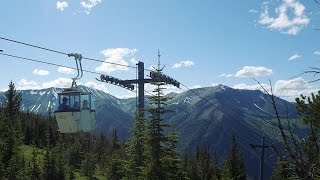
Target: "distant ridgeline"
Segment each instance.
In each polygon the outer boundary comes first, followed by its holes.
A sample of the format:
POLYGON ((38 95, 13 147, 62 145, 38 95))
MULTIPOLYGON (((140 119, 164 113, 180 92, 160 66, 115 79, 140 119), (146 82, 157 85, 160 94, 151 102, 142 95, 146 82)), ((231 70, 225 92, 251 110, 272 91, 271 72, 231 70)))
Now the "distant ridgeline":
MULTIPOLYGON (((222 156, 229 147, 231 142, 231 136, 235 135, 240 148, 244 155, 248 174, 254 175, 258 175, 259 169, 259 155, 249 145, 261 143, 261 136, 265 134, 267 143, 277 142, 278 131, 265 121, 274 121, 275 117, 273 107, 268 101, 271 98, 258 90, 242 90, 234 89, 221 85, 218 86, 194 89, 179 94, 173 93, 167 95, 173 98, 169 102, 169 108, 175 111, 173 113, 169 113, 164 116, 165 121, 174 123, 175 130, 179 133, 180 139, 178 147, 182 152, 185 150, 190 153, 194 153, 198 146, 208 146, 210 152, 216 150, 218 154, 222 156), (195 92, 203 98, 197 96, 195 92)), ((121 139, 129 137, 129 133, 133 123, 133 116, 136 109, 136 105, 135 98, 123 99, 119 99, 102 91, 82 86, 78 86, 84 91, 91 92, 95 100, 97 126, 96 132, 104 131, 110 136, 113 129, 117 130, 118 134, 121 139)), ((57 92, 61 92, 63 89, 53 88, 38 90, 22 90, 22 110, 47 115, 50 108, 54 109, 57 96, 57 92)), ((280 112, 282 117, 292 119, 298 119, 295 104, 276 97, 276 103, 280 112)), ((276 156, 272 156, 266 163, 266 175, 270 175, 276 156)), ((275 152, 267 150, 265 157, 270 156, 275 152)), ((0 100, 2 103, 4 96, 4 92, 0 92, 0 100)))

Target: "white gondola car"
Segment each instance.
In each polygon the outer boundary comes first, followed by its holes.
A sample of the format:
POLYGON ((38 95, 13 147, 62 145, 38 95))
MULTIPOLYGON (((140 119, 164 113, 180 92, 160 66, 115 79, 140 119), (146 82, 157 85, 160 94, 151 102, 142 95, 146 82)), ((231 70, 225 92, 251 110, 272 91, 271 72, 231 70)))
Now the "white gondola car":
POLYGON ((91 93, 78 91, 76 88, 65 89, 62 93, 58 93, 58 97, 57 100, 55 114, 59 130, 62 133, 92 132, 95 128, 95 110, 92 98, 91 97, 91 93))

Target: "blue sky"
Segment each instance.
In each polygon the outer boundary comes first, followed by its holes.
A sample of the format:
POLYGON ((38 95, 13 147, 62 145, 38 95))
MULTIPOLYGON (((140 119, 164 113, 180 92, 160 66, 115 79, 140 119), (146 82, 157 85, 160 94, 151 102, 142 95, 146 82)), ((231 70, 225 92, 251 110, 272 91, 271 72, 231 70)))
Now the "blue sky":
MULTIPOLYGON (((284 98, 290 100, 302 93, 306 94, 319 89, 318 83, 306 83, 314 78, 311 74, 295 78, 291 78, 312 66, 319 67, 320 57, 319 37, 320 31, 314 29, 320 28, 320 5, 311 0, 302 1, 294 0, 275 0, 219 1, 205 0, 201 1, 181 0, 164 0, 160 1, 140 0, 54 0, 50 1, 36 0, 29 1, 3 0, 0 7, 1 27, 0 36, 49 48, 69 53, 80 53, 84 56, 129 65, 134 65, 136 61, 143 61, 146 68, 157 64, 157 58, 158 48, 161 52, 161 62, 165 67, 164 72, 189 87, 206 87, 218 84, 223 84, 231 87, 243 89, 260 89, 252 77, 256 78, 268 88, 270 79, 274 88, 275 94, 284 98)), ((18 60, 0 55, 1 78, 0 89, 5 90, 11 79, 19 89, 35 89, 51 87, 67 87, 71 85, 70 78, 75 75, 67 69, 58 69, 57 67, 18 60)), ((74 67, 74 61, 66 56, 0 40, 0 48, 6 53, 74 67)), ((137 76, 135 70, 103 65, 100 63, 83 60, 84 69, 110 75, 123 79, 133 79, 137 76)), ((79 83, 100 89, 121 98, 136 95, 118 87, 96 81, 97 75, 85 73, 79 83)), ((168 91, 176 91, 180 92, 187 89, 177 89, 168 85, 168 91)))

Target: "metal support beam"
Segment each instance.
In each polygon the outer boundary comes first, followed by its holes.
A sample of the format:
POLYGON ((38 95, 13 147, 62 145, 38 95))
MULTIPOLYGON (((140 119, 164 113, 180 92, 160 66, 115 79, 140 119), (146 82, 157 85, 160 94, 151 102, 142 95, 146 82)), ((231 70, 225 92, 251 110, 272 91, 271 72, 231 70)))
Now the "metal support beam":
MULTIPOLYGON (((151 71, 150 74, 151 79, 144 79, 144 71, 145 71, 144 67, 144 63, 139 61, 137 64, 138 68, 138 79, 128 80, 123 80, 107 75, 102 75, 101 74, 100 79, 96 78, 98 81, 113 84, 130 90, 134 90, 134 88, 133 84, 137 84, 138 86, 138 110, 139 116, 140 118, 144 118, 145 113, 144 112, 145 105, 144 98, 145 100, 144 88, 144 84, 146 83, 159 82, 163 82, 167 84, 171 84, 179 88, 180 84, 179 82, 172 78, 168 76, 161 73, 161 72, 163 68, 161 70, 151 71)), ((158 69, 160 66, 160 60, 158 63, 158 69)), ((159 56, 160 59, 160 53, 158 56, 159 56)))
POLYGON ((138 81, 139 79, 138 86, 138 110, 140 118, 144 118, 144 110, 145 106, 144 99, 144 81, 143 83, 144 79, 144 63, 139 61, 138 66, 138 81))
POLYGON ((263 174, 264 164, 264 152, 265 148, 269 148, 269 147, 273 148, 273 146, 271 145, 265 145, 265 138, 263 135, 261 145, 256 145, 250 144, 252 148, 261 148, 260 163, 260 180, 263 180, 264 172, 263 174))

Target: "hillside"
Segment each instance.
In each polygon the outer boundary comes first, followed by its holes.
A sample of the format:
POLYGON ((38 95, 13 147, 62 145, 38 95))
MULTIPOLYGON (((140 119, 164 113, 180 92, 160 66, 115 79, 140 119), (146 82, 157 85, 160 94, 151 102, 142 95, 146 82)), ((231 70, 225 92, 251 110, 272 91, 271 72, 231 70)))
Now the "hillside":
MULTIPOLYGON (((274 111, 269 101, 270 97, 257 90, 240 90, 234 89, 221 85, 218 86, 194 89, 179 94, 171 93, 167 96, 173 97, 169 102, 169 108, 175 112, 167 114, 164 118, 168 122, 172 122, 180 137, 179 149, 194 154, 198 146, 208 146, 211 152, 216 151, 222 158, 228 151, 232 134, 236 136, 240 148, 244 154, 248 171, 250 175, 257 176, 259 171, 259 151, 252 149, 249 144, 260 144, 262 135, 266 135, 266 143, 272 143, 277 142, 277 131, 262 119, 273 121, 274 117, 274 111)), ((112 129, 117 129, 121 138, 129 137, 129 131, 132 126, 133 120, 133 114, 136 105, 135 98, 125 99, 121 100, 101 91, 83 86, 79 86, 83 91, 92 92, 96 106, 97 116, 97 131, 105 131, 110 135, 112 129)), ((21 91, 22 97, 22 109, 36 113, 47 114, 50 107, 54 109, 57 93, 62 91, 62 89, 52 88, 40 90, 25 90, 21 91)), ((285 117, 288 113, 290 119, 296 119, 297 116, 294 104, 276 97, 276 101, 280 114, 285 117)), ((268 161, 266 165, 266 171, 270 176, 276 156, 272 156, 268 161)), ((274 153, 270 150, 266 150, 266 157, 270 156, 274 153)), ((4 97, 0 94, 0 98, 4 97)))

